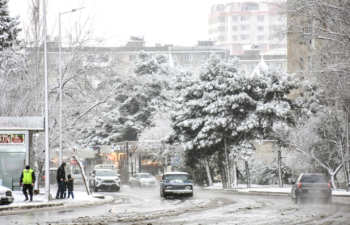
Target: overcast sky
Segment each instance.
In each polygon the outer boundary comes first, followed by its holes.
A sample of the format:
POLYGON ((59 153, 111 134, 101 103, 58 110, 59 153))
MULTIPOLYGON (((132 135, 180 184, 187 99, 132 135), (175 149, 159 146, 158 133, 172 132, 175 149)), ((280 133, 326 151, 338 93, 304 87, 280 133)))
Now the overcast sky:
MULTIPOLYGON (((131 36, 138 35, 144 35, 145 39, 148 44, 157 43, 181 45, 193 45, 199 40, 208 40, 208 20, 209 10, 212 5, 216 4, 232 2, 238 0, 136 0, 58 0, 49 0, 47 21, 48 19, 48 25, 47 29, 57 36, 58 32, 58 13, 68 11, 73 8, 86 7, 79 12, 72 13, 61 16, 62 32, 64 32, 65 25, 75 19, 83 20, 89 15, 95 15, 94 27, 96 32, 100 34, 108 31, 108 36, 112 38, 108 45, 113 46, 119 46, 131 36)), ((22 21, 26 20, 28 9, 27 0, 9 0, 9 7, 10 13, 13 17, 19 15, 22 21)))

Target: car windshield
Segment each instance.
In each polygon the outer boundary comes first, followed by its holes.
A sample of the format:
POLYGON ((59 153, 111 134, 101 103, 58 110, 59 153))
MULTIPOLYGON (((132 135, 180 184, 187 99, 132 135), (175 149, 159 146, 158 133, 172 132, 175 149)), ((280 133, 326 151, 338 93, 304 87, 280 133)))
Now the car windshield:
POLYGON ((116 176, 115 172, 113 171, 96 171, 96 176, 116 176))
POLYGON ((165 175, 165 181, 168 182, 189 182, 189 176, 186 174, 167 174, 169 175, 165 175))
POLYGON ((303 175, 300 181, 300 182, 309 183, 326 183, 326 180, 324 175, 303 175))
POLYGON ((153 176, 149 174, 140 174, 140 176, 139 174, 140 178, 153 178, 153 176))

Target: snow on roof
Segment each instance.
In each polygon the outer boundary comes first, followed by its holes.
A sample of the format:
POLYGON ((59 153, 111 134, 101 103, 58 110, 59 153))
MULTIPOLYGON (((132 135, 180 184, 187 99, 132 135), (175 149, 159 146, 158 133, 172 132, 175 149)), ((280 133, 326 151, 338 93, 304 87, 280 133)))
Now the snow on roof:
POLYGON ((168 173, 164 173, 164 175, 175 174, 184 174, 188 175, 188 173, 184 172, 166 172, 168 173))

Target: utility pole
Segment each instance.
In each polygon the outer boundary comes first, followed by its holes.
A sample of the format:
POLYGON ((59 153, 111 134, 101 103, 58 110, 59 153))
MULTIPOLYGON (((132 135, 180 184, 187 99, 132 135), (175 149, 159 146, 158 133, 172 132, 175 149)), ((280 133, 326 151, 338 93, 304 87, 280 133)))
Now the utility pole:
POLYGON ((49 127, 48 96, 48 71, 47 64, 48 66, 47 59, 47 45, 46 24, 46 4, 45 0, 43 0, 43 13, 44 33, 44 60, 45 67, 44 65, 45 71, 45 197, 44 201, 46 202, 50 201, 50 195, 51 197, 50 190, 50 166, 49 135, 49 127))

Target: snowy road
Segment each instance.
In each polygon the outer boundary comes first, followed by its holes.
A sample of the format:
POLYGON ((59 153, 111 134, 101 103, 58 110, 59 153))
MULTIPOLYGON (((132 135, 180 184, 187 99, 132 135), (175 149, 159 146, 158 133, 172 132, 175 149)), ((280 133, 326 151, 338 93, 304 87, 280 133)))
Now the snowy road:
POLYGON ((93 207, 73 208, 67 208, 59 210, 40 210, 40 212, 0 217, 0 224, 95 224, 166 224, 173 225, 185 224, 260 224, 350 224, 350 203, 349 198, 333 198, 335 204, 331 205, 311 204, 296 205, 292 204, 289 197, 279 196, 265 196, 225 193, 196 189, 194 198, 178 199, 163 199, 159 197, 158 189, 123 188, 120 193, 108 192, 101 192, 101 193, 114 196, 116 201, 111 204, 93 207))

